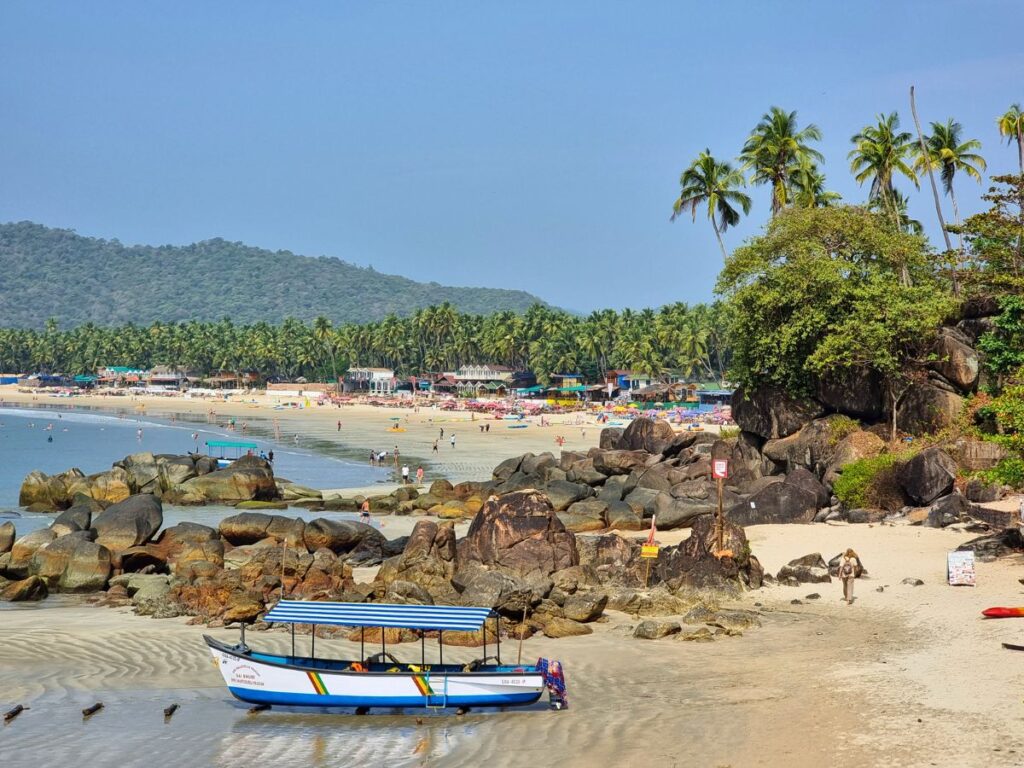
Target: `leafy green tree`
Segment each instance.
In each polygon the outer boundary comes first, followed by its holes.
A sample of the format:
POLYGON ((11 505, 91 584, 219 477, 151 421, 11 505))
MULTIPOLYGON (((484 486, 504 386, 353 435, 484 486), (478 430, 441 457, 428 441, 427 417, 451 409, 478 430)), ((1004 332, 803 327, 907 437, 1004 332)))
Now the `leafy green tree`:
POLYGON ((707 216, 711 222, 724 259, 728 256, 722 238, 722 233, 738 223, 740 216, 737 206, 745 214, 749 213, 751 201, 748 195, 738 190, 746 184, 744 176, 727 162, 718 162, 707 148, 680 176, 681 193, 674 204, 671 219, 673 221, 684 212, 689 211, 694 221, 699 207, 706 206, 707 216))
POLYGON ((968 217, 955 231, 962 234, 967 244, 967 257, 972 268, 965 276, 969 290, 975 293, 991 293, 1018 292, 1024 288, 1024 175, 1003 175, 991 177, 994 184, 982 198, 991 204, 989 210, 968 217))
POLYGON ((753 170, 753 183, 771 185, 771 209, 773 218, 792 201, 793 173, 802 165, 808 162, 822 162, 824 158, 820 152, 810 146, 810 142, 822 140, 821 130, 812 123, 799 130, 796 111, 788 112, 774 105, 762 117, 745 143, 740 156, 744 169, 753 170))
POLYGON ((811 393, 820 377, 867 369, 875 371, 886 383, 894 431, 900 399, 906 388, 906 373, 922 360, 942 318, 952 309, 953 301, 935 277, 931 258, 923 238, 893 230, 883 217, 855 207, 839 206, 831 208, 789 210, 772 221, 764 234, 733 252, 720 276, 717 288, 726 298, 732 320, 730 330, 733 346, 732 376, 745 385, 774 384, 794 393, 811 393))

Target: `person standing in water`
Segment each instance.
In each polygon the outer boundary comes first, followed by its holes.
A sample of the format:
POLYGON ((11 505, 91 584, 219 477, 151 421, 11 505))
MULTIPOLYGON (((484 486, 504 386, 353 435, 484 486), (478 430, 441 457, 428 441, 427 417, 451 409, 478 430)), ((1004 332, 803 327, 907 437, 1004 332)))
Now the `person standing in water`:
POLYGON ((452 448, 454 449, 456 444, 456 438, 454 433, 452 433, 450 437, 450 443, 452 448))
POLYGON ((422 485, 424 477, 424 471, 422 466, 418 466, 416 473, 416 479, 417 485, 422 485))
POLYGON ((843 586, 843 598, 848 605, 853 603, 854 599, 854 584, 860 565, 859 558, 852 548, 848 548, 841 559, 838 570, 838 575, 842 582, 843 586))

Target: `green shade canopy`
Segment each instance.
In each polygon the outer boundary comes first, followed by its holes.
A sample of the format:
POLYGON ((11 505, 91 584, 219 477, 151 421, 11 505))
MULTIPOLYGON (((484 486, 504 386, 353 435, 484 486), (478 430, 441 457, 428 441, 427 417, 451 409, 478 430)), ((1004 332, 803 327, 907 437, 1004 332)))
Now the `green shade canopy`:
POLYGON ((228 441, 218 440, 205 441, 208 448, 213 448, 217 447, 226 448, 251 449, 257 449, 258 447, 257 443, 251 442, 228 441))

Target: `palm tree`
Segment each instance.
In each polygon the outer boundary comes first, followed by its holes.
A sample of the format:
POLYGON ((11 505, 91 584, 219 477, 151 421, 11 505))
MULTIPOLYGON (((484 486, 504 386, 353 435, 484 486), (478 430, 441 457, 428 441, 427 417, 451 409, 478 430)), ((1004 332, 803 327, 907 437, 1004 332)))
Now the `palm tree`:
POLYGON ((1024 112, 1019 104, 1013 104, 1006 112, 997 119, 997 125, 1000 135, 1006 137, 1008 144, 1015 140, 1018 145, 1018 156, 1020 173, 1024 176, 1024 112))
POLYGON ((792 200, 791 177, 795 169, 806 161, 824 161, 822 154, 809 146, 809 141, 820 141, 822 137, 820 129, 812 123, 801 130, 797 130, 797 111, 787 112, 775 106, 764 114, 746 142, 740 156, 744 163, 743 169, 753 169, 753 182, 757 184, 770 184, 772 188, 771 209, 773 218, 792 200))
MULTIPOLYGON (((960 223, 959 211, 953 183, 957 170, 981 183, 981 174, 986 168, 985 160, 973 151, 981 148, 981 142, 974 139, 961 142, 962 125, 951 118, 944 123, 931 122, 932 133, 924 138, 926 156, 919 153, 914 167, 918 169, 929 167, 940 172, 940 177, 945 193, 950 196, 956 223, 960 223)), ((960 234, 960 250, 963 251, 963 238, 960 234)))
POLYGON ((829 207, 841 199, 841 194, 825 189, 825 175, 820 170, 818 166, 807 157, 791 172, 790 183, 794 191, 793 202, 795 206, 803 208, 829 207))
POLYGON ((729 227, 738 224, 740 215, 735 206, 739 206, 745 214, 749 213, 751 205, 750 197, 736 188, 745 186, 745 177, 728 162, 719 163, 706 148, 689 167, 681 174, 680 181, 681 190, 680 195, 673 205, 672 221, 689 209, 695 222, 698 206, 706 204, 708 217, 711 222, 724 259, 728 256, 721 235, 729 227))
POLYGON ((917 176, 910 162, 914 149, 911 133, 899 130, 900 121, 897 113, 893 112, 888 115, 879 114, 877 125, 866 126, 850 139, 856 147, 847 155, 855 178, 859 185, 870 179, 869 201, 880 201, 881 209, 889 213, 894 223, 898 223, 898 216, 896 212, 894 178, 895 174, 901 174, 918 186, 917 176))
POLYGON ((924 230, 920 221, 910 217, 908 210, 908 199, 898 190, 893 190, 890 202, 887 203, 880 199, 870 201, 868 209, 874 212, 884 214, 894 222, 898 229, 909 234, 922 235, 924 230))

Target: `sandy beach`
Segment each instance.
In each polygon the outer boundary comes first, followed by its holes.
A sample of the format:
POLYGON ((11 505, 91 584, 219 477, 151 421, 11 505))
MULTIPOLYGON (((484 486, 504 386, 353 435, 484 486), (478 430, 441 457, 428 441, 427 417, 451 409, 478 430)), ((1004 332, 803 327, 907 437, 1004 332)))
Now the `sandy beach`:
MULTIPOLYGON (((945 554, 968 535, 906 526, 791 525, 748 528, 754 551, 771 572, 796 556, 819 550, 826 557, 850 545, 859 551, 871 576, 858 582, 855 605, 842 603, 838 583, 769 588, 745 594, 735 605, 762 611, 762 628, 701 645, 677 640, 641 641, 630 636, 634 618, 610 611, 591 636, 554 640, 533 637, 525 642, 523 659, 547 656, 561 659, 568 671, 572 707, 566 712, 530 711, 423 717, 325 715, 273 712, 250 715, 227 695, 202 643, 203 628, 187 626, 184 619, 155 620, 133 616, 128 610, 90 607, 79 598, 60 597, 38 606, 3 609, 5 640, 0 646, 2 704, 26 703, 33 707, 0 731, 0 749, 12 764, 98 759, 116 745, 125 765, 250 765, 279 758, 306 765, 538 765, 553 761, 563 765, 810 766, 837 762, 868 766, 1019 766, 1024 742, 1020 732, 1023 657, 999 647, 1001 641, 1020 642, 1022 625, 1015 620, 984 621, 979 611, 988 605, 1023 603, 1019 558, 978 565, 978 586, 956 588, 945 585, 945 554), (102 700, 105 710, 83 723, 79 709, 102 700), (162 708, 179 701, 182 709, 165 725, 162 708), (923 587, 900 584, 904 577, 922 578, 923 587)), ((283 650, 286 634, 251 633, 250 644, 283 650)), ((336 639, 317 643, 341 656, 356 646, 336 639)), ((396 654, 416 656, 418 648, 398 645, 396 654)), ((472 649, 451 649, 453 657, 471 659, 472 649)), ((234 640, 234 630, 212 630, 214 636, 234 640)), ((506 640, 505 657, 515 654, 515 643, 506 640)))

